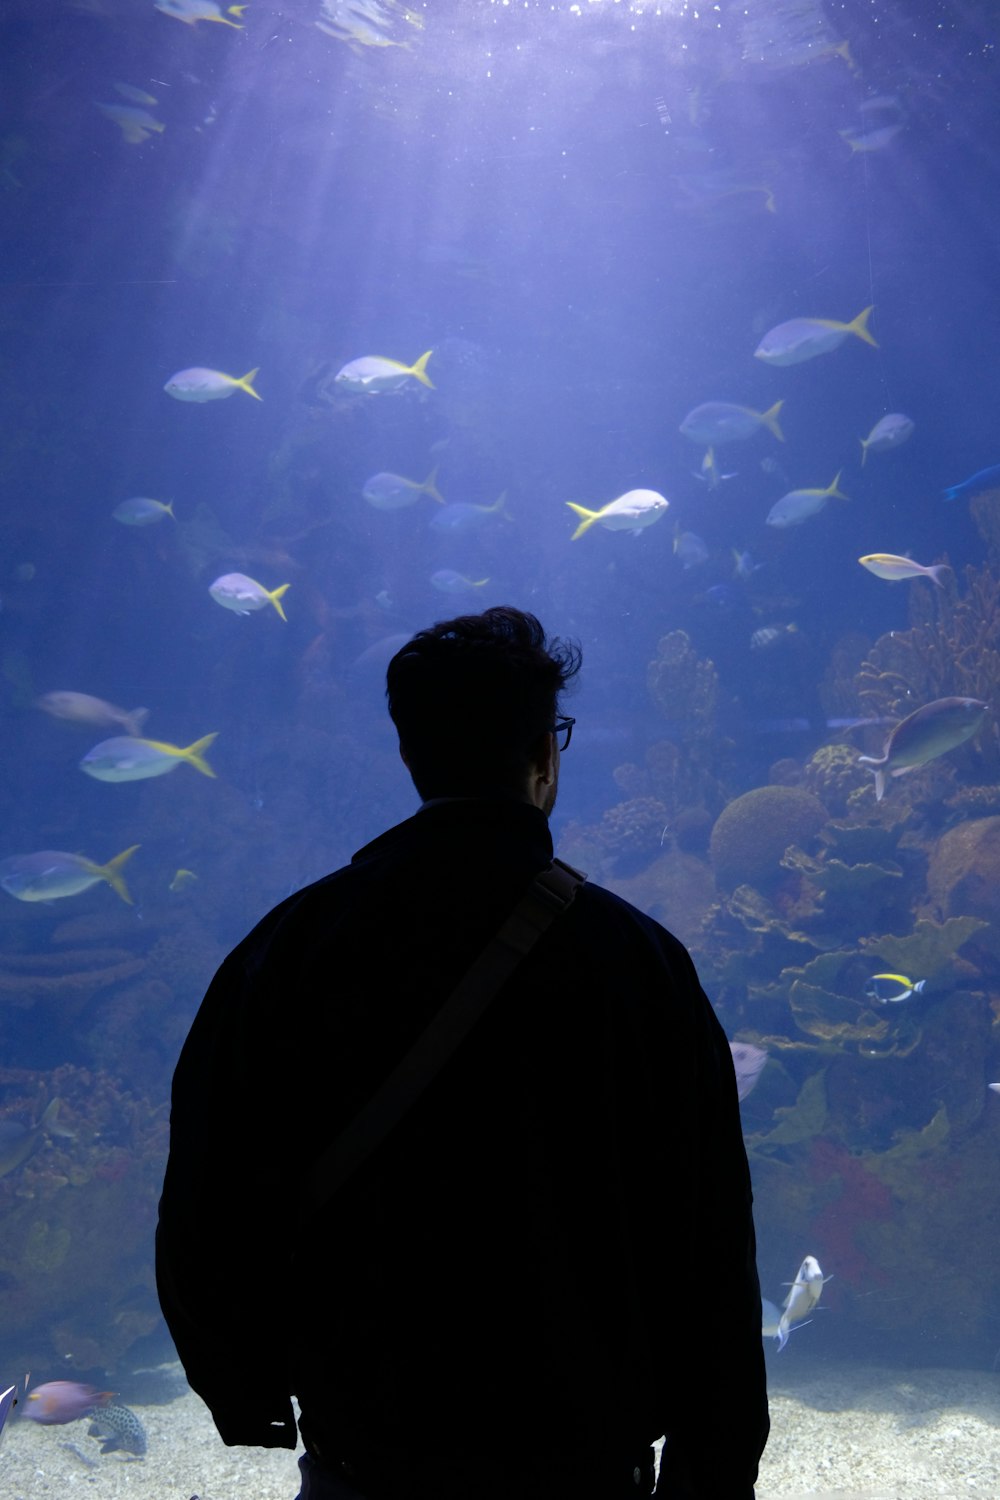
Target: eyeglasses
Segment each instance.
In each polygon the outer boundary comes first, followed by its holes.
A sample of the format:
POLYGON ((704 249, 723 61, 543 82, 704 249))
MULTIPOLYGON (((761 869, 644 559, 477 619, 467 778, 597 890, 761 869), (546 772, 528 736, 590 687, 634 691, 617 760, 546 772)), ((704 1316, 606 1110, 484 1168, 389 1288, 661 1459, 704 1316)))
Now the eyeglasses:
POLYGON ((576 721, 574 717, 561 716, 556 721, 551 731, 557 738, 557 744, 561 753, 567 749, 571 740, 573 727, 576 721))

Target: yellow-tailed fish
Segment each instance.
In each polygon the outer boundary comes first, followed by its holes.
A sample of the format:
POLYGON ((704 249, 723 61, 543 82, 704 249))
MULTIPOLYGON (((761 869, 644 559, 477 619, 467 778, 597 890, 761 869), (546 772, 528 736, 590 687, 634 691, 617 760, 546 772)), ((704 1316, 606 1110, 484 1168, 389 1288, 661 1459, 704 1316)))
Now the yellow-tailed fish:
POLYGON ((151 133, 162 133, 166 126, 149 114, 147 110, 137 106, 112 103, 97 103, 96 107, 107 118, 118 126, 125 141, 130 144, 139 144, 150 138, 151 133))
POLYGON ((796 318, 777 325, 764 335, 755 352, 755 357, 770 365, 785 366, 800 363, 834 350, 849 336, 853 335, 875 348, 879 346, 866 325, 874 307, 869 306, 850 322, 816 318, 796 318))
POLYGON ((436 487, 438 467, 436 466, 422 483, 388 472, 381 472, 372 476, 365 482, 362 493, 365 500, 375 508, 386 510, 404 508, 415 503, 423 494, 442 505, 446 502, 436 487))
POLYGON ((78 854, 60 851, 41 851, 30 854, 10 857, 0 862, 0 887, 13 897, 26 902, 46 902, 75 895, 102 881, 110 885, 125 903, 134 904, 121 872, 124 865, 140 846, 133 845, 102 866, 78 854))
POLYGON ((627 530, 637 535, 644 529, 664 516, 670 503, 662 494, 646 489, 636 489, 625 493, 597 510, 591 510, 572 502, 566 502, 568 506, 581 520, 570 540, 576 540, 596 523, 610 530, 627 530))
POLYGON ((241 19, 249 4, 234 4, 229 6, 225 15, 215 0, 154 0, 154 7, 166 15, 192 26, 202 21, 221 23, 235 29, 243 29, 239 22, 227 18, 233 15, 241 19))
POLYGON ((251 384, 259 372, 259 366, 240 377, 233 377, 222 372, 202 367, 192 367, 173 374, 164 386, 164 391, 178 401, 201 403, 227 398, 240 389, 258 401, 262 399, 251 384))
POLYGON ((411 365, 407 366, 395 360, 379 356, 366 356, 351 361, 340 369, 334 378, 335 388, 351 392, 376 393, 400 389, 411 377, 432 390, 433 384, 425 370, 433 351, 428 350, 411 365))
POLYGON ((218 577, 208 589, 211 596, 220 606, 243 616, 272 605, 282 620, 288 621, 280 601, 291 585, 287 582, 270 591, 243 573, 231 573, 218 577))
POLYGON ((152 778, 174 771, 180 764, 188 764, 205 776, 214 778, 215 774, 204 755, 217 737, 215 732, 198 740, 186 748, 141 738, 119 737, 106 740, 91 749, 79 764, 82 771, 98 780, 115 783, 152 778))
POLYGON ((166 503, 147 497, 134 497, 121 502, 112 512, 112 517, 123 524, 136 527, 143 527, 161 522, 168 516, 176 521, 172 501, 166 503))
POLYGON ((838 487, 841 476, 840 471, 826 489, 806 488, 790 491, 773 505, 766 518, 766 525, 781 529, 800 524, 823 509, 830 498, 849 500, 838 487))
POLYGON ((784 402, 779 400, 765 412, 727 402, 716 401, 703 403, 690 411, 681 423, 680 432, 692 441, 716 447, 726 443, 750 438, 763 428, 769 430, 779 441, 785 441, 778 419, 784 402))
POLYGON ((169 890, 174 893, 178 893, 182 891, 189 885, 197 881, 198 877, 195 872, 185 868, 179 868, 176 872, 169 885, 169 890))
POLYGON ((442 592, 454 594, 466 593, 486 586, 490 581, 489 577, 476 580, 467 577, 450 568, 437 570, 431 575, 430 582, 437 589, 442 592))

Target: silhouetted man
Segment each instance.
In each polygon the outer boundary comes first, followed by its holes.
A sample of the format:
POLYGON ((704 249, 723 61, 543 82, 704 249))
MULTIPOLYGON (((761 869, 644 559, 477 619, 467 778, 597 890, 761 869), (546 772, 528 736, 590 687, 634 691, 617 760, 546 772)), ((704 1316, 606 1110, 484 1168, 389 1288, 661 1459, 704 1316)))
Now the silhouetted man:
POLYGON ((301 1405, 303 1500, 616 1500, 652 1493, 651 1443, 667 1433, 657 1494, 701 1500, 750 1500, 768 1425, 750 1191, 730 1050, 683 947, 658 924, 602 888, 584 883, 541 932, 459 1043, 334 1186, 316 1187, 317 1164, 420 1046, 476 964, 491 968, 496 930, 516 922, 553 856, 548 821, 574 720, 559 716, 559 696, 579 668, 579 651, 545 636, 535 617, 506 607, 420 631, 388 665, 388 704, 422 808, 355 855, 351 864, 282 902, 227 959, 214 980, 189 1034, 174 1078, 171 1149, 160 1213, 157 1262, 162 1306, 186 1370, 227 1444, 295 1446, 292 1395, 301 1405))

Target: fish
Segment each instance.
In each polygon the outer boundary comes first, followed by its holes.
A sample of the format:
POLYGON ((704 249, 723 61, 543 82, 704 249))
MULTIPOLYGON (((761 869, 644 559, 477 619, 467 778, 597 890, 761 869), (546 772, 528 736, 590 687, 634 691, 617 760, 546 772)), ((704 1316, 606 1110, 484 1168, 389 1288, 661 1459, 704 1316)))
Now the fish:
POLYGON ((43 1425, 57 1425, 67 1423, 88 1415, 109 1402, 114 1393, 110 1391, 101 1392, 91 1385, 73 1381, 57 1380, 40 1385, 28 1393, 22 1405, 22 1411, 24 1416, 43 1425))
POLYGON ((158 103, 158 99, 142 89, 130 84, 114 81, 113 86, 118 94, 132 103, 152 107, 158 103))
POLYGON ((765 412, 727 402, 707 402, 696 407, 686 415, 680 427, 680 432, 692 441, 716 447, 726 443, 750 438, 762 428, 767 428, 779 441, 785 441, 778 419, 784 401, 779 400, 765 412))
POLYGON ((945 490, 944 499, 949 501, 966 496, 972 497, 976 494, 987 490, 1000 488, 1000 465, 988 467, 975 473, 968 479, 945 490))
POLYGON ((141 1457, 147 1452, 148 1441, 146 1431, 141 1421, 130 1408, 119 1403, 112 1402, 91 1413, 91 1422, 88 1428, 88 1436, 102 1438, 100 1449, 102 1455, 115 1451, 119 1451, 141 1457))
POLYGON ((923 993, 927 980, 914 981, 902 975, 885 973, 871 976, 863 987, 865 996, 881 1004, 900 1003, 910 998, 913 994, 923 993))
POLYGON ((823 1285, 831 1278, 825 1278, 816 1259, 807 1255, 801 1265, 785 1299, 777 1331, 779 1351, 784 1348, 793 1325, 802 1322, 815 1307, 819 1301, 823 1285))
POLYGON ((852 153, 861 152, 868 152, 885 149, 898 134, 905 128, 906 122, 902 120, 895 120, 867 129, 848 128, 840 130, 839 134, 849 147, 852 153))
POLYGON ((887 777, 898 777, 961 745, 979 730, 989 705, 973 698, 947 697, 923 705, 897 724, 886 739, 882 757, 858 756, 858 763, 874 767, 876 800, 881 800, 884 794, 887 777))
MULTIPOLYGON (((140 848, 138 844, 129 847, 102 866, 78 854, 60 851, 45 851, 9 857, 0 862, 0 887, 16 899, 28 902, 46 902, 75 895, 104 880, 127 904, 134 904, 121 873, 123 865, 140 848)), ((129 739, 110 743, 134 744, 142 742, 129 739)))
POLYGON ((413 505, 423 493, 443 506, 446 502, 436 487, 438 469, 437 465, 422 483, 417 482, 393 473, 381 472, 370 477, 365 483, 362 493, 365 500, 377 509, 393 510, 413 505))
POLYGON ((768 1058, 768 1054, 766 1050, 744 1042, 729 1042, 736 1076, 738 1100, 742 1100, 747 1097, 756 1084, 768 1058))
POLYGON ((48 1129, 55 1123, 58 1114, 60 1101, 54 1098, 45 1109, 35 1126, 26 1127, 13 1120, 0 1121, 0 1178, 9 1174, 26 1161, 40 1146, 48 1129))
POLYGON ((937 586, 943 587, 940 574, 951 570, 949 565, 945 563, 936 565, 924 566, 908 558, 892 554, 869 554, 858 559, 859 563, 874 575, 885 580, 895 582, 918 577, 930 578, 937 586))
POLYGON ((737 548, 732 548, 732 554, 734 561, 734 576, 745 581, 751 577, 765 565, 754 562, 749 551, 740 552, 737 548))
POLYGON ((709 550, 703 539, 691 531, 681 531, 679 522, 675 528, 673 547, 673 552, 681 561, 685 571, 704 563, 709 558, 709 550))
POLYGON ((850 499, 837 488, 843 471, 839 471, 827 489, 803 488, 790 491, 773 505, 766 518, 766 525, 781 529, 800 524, 824 509, 829 498, 850 499))
POLYGON ((987 1085, 988 1089, 995 1092, 1000 1093, 1000 1082, 992 1082, 987 1085))
POLYGON ((288 620, 280 601, 291 585, 287 582, 269 591, 264 586, 242 573, 230 573, 219 577, 209 587, 209 592, 214 601, 222 607, 241 615, 246 615, 272 605, 282 620, 288 620))
POLYGON ((96 108, 107 118, 118 126, 126 143, 139 144, 149 139, 152 133, 162 133, 165 129, 164 123, 155 119, 146 109, 133 105, 125 105, 114 103, 97 103, 96 108))
POLYGON ((429 349, 409 367, 395 360, 377 356, 367 356, 356 359, 344 365, 334 377, 334 387, 346 391, 364 393, 375 393, 398 390, 412 377, 430 389, 434 389, 433 383, 426 373, 426 366, 434 350, 429 349))
POLYGON ((189 885, 197 881, 198 877, 193 871, 179 867, 169 885, 169 890, 173 893, 179 893, 189 885))
POLYGON ((248 7, 247 3, 230 5, 225 16, 214 0, 154 0, 154 8, 186 24, 194 26, 200 21, 217 22, 238 29, 244 29, 237 21, 229 20, 228 16, 241 17, 248 7))
POLYGON ((173 508, 173 501, 165 503, 147 497, 135 497, 122 502, 112 511, 112 517, 125 525, 140 527, 159 523, 168 516, 176 520, 173 508))
POLYGON ((432 574, 430 580, 431 584, 441 592, 455 594, 469 592, 485 586, 490 582, 489 578, 474 580, 451 569, 441 569, 432 574))
POLYGON ((67 690, 47 692, 35 700, 35 705, 53 717, 65 721, 102 727, 120 726, 128 735, 138 736, 149 715, 149 709, 142 707, 127 711, 111 703, 89 694, 67 690))
POLYGON ((262 399, 254 388, 252 383, 259 372, 259 367, 255 367, 241 377, 233 377, 222 372, 202 367, 193 367, 176 372, 164 385, 164 391, 178 401, 200 403, 229 398, 236 390, 241 390, 257 400, 262 399))
POLYGON ((901 413, 889 413, 874 424, 867 438, 859 439, 862 450, 862 468, 865 463, 868 451, 879 452, 888 451, 900 446, 909 440, 915 429, 915 425, 911 418, 901 413))
POLYGON ((478 529, 492 518, 500 516, 508 520, 514 519, 506 509, 507 492, 505 490, 492 505, 487 506, 466 502, 446 504, 432 515, 429 525, 437 533, 450 534, 462 533, 478 529))
POLYGON ((798 626, 794 623, 780 624, 762 627, 753 632, 750 638, 750 650, 761 650, 774 647, 798 631, 798 626))
POLYGON ((173 771, 182 763, 187 763, 203 775, 214 778, 216 774, 204 758, 206 752, 217 737, 217 733, 211 733, 185 748, 151 740, 121 737, 106 740, 91 749, 79 764, 82 771, 98 780, 115 783, 151 778, 173 771))
POLYGON ((737 477, 735 472, 724 473, 720 471, 713 447, 709 446, 702 460, 701 466, 695 477, 705 482, 710 490, 716 490, 721 483, 732 478, 737 477))
POLYGON ((571 502, 565 502, 582 519, 570 539, 575 541, 596 523, 610 530, 627 530, 636 535, 663 516, 669 506, 669 501, 660 493, 647 489, 635 489, 627 492, 595 511, 571 502))
POLYGON ((880 347, 866 326, 874 306, 868 306, 851 322, 814 318, 796 318, 777 325, 765 334, 754 353, 756 358, 769 365, 784 366, 801 363, 834 350, 851 334, 875 348, 880 347))
POLYGON ((773 1303, 767 1299, 762 1298, 761 1304, 762 1308, 762 1337, 778 1337, 781 1315, 780 1309, 773 1303))

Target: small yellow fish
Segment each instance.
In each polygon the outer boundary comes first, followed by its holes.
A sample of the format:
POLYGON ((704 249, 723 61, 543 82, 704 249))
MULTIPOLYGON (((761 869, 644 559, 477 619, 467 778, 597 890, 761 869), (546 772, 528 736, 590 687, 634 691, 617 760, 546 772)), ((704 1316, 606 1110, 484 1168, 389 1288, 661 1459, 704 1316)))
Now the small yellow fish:
POLYGON ((239 389, 258 401, 262 399, 251 384, 259 372, 259 367, 254 368, 241 377, 233 377, 223 372, 203 367, 191 367, 173 374, 164 386, 164 391, 178 401, 200 403, 227 398, 239 389))
POLYGON ((175 893, 179 893, 189 885, 197 881, 198 877, 193 871, 179 867, 169 885, 169 890, 175 893))
POLYGON ((944 572, 951 571, 950 566, 946 563, 928 566, 924 566, 908 558, 892 554, 871 554, 858 558, 859 563, 874 575, 885 580, 894 582, 919 577, 930 578, 938 587, 943 587, 940 575, 944 572))

